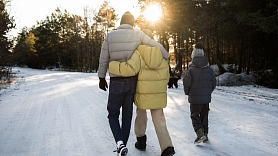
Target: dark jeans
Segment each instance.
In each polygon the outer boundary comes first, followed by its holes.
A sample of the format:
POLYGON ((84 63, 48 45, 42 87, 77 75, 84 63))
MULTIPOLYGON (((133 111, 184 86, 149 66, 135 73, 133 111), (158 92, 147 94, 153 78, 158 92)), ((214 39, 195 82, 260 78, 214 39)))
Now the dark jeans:
POLYGON ((109 93, 107 109, 109 114, 108 113, 109 124, 115 140, 117 142, 121 140, 123 141, 126 146, 129 137, 131 125, 132 116, 133 112, 133 106, 134 96, 136 89, 136 84, 137 80, 135 76, 130 78, 111 79, 110 77, 109 93), (119 120, 120 110, 122 107, 122 116, 121 127, 119 120))
POLYGON ((199 129, 203 127, 204 133, 208 133, 208 118, 209 108, 209 104, 190 104, 191 118, 193 127, 195 132, 199 129))

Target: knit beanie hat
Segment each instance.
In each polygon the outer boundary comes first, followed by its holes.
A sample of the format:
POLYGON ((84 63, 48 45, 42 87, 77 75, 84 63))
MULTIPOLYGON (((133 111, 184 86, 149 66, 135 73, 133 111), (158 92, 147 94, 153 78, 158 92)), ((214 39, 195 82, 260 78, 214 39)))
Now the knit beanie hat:
POLYGON ((122 15, 122 17, 120 23, 120 25, 124 24, 128 24, 132 26, 134 26, 134 21, 135 23, 134 16, 128 11, 126 12, 122 15))
POLYGON ((202 42, 198 42, 195 46, 194 50, 192 52, 191 58, 193 59, 195 57, 200 56, 204 56, 204 49, 203 51, 204 47, 202 42))
POLYGON ((153 35, 151 31, 148 29, 143 29, 142 31, 148 36, 152 39, 153 39, 153 35))

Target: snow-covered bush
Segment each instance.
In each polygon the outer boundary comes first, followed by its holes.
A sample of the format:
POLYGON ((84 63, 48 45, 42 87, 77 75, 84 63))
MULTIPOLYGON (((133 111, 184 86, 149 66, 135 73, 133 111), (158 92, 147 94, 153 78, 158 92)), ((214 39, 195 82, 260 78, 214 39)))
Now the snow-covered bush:
POLYGON ((248 85, 252 85, 256 83, 254 83, 255 79, 254 76, 251 74, 248 75, 244 73, 240 74, 236 74, 228 72, 225 73, 216 77, 216 81, 218 86, 235 86, 248 85))

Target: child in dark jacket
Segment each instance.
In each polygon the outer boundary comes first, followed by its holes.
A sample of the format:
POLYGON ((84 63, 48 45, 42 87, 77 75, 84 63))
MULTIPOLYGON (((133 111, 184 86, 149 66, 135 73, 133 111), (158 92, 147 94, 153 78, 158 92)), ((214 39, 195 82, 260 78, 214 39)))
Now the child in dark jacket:
POLYGON ((190 105, 191 118, 193 127, 197 135, 197 137, 193 143, 197 144, 204 141, 208 141, 208 120, 209 104, 211 101, 211 95, 216 86, 216 79, 213 70, 209 66, 208 59, 204 55, 203 44, 200 42, 196 44, 191 56, 192 60, 189 64, 189 68, 185 75, 183 80, 184 90, 185 94, 188 95, 188 101, 190 105))

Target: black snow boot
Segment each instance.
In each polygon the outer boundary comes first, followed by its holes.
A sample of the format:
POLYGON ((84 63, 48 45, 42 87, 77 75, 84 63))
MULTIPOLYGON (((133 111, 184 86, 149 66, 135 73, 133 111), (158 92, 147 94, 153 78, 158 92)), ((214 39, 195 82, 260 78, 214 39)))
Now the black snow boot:
POLYGON ((161 156, 173 156, 175 154, 174 147, 168 147, 162 152, 161 156))
POLYGON ((197 130, 196 133, 197 136, 194 142, 194 144, 198 144, 202 142, 206 139, 206 136, 205 136, 202 128, 201 128, 197 130))
POLYGON ((145 135, 141 137, 137 137, 137 143, 136 141, 135 146, 138 150, 142 151, 145 151, 146 149, 146 143, 147 139, 146 135, 145 135))

